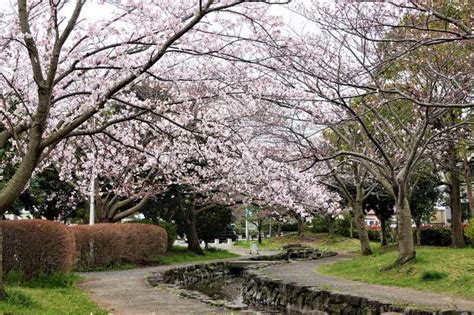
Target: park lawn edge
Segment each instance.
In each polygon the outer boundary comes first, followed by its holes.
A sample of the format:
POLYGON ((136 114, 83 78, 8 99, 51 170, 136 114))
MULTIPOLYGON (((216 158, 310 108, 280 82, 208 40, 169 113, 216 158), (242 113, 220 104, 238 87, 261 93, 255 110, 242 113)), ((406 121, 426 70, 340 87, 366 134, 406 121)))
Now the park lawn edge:
MULTIPOLYGON (((263 239, 262 244, 258 244, 256 240, 247 242, 245 241, 238 241, 233 245, 243 248, 250 248, 250 243, 257 243, 260 250, 281 250, 283 245, 297 243, 323 250, 342 252, 360 253, 360 241, 355 238, 349 238, 337 235, 330 237, 325 233, 306 233, 300 237, 296 234, 291 234, 263 239)), ((376 242, 371 242, 371 246, 373 250, 377 250, 380 245, 376 242)))
POLYGON ((178 246, 174 246, 172 249, 168 250, 167 254, 158 258, 158 265, 171 265, 175 264, 197 262, 217 260, 234 258, 241 256, 223 249, 214 249, 204 250, 204 255, 198 255, 194 253, 187 250, 187 248, 178 246))
POLYGON ((83 291, 77 287, 77 283, 84 280, 76 274, 60 275, 55 274, 50 276, 45 277, 40 281, 33 281, 25 283, 6 283, 7 299, 0 302, 0 313, 3 314, 98 314, 108 314, 108 312, 100 307, 83 291), (62 284, 58 280, 66 279, 62 284))
POLYGON ((416 260, 399 268, 395 268, 389 271, 381 271, 382 268, 387 266, 394 262, 397 256, 397 250, 391 250, 386 252, 378 251, 373 256, 359 256, 349 259, 319 266, 316 271, 326 275, 374 284, 414 289, 474 300, 474 267, 472 263, 474 259, 474 248, 466 248, 460 249, 436 247, 418 247, 416 260))

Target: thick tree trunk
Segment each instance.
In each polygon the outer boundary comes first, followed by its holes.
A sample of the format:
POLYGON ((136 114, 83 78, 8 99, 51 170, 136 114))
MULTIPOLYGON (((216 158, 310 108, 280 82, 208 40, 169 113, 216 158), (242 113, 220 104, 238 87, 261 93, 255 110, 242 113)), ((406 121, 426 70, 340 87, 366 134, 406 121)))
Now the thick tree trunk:
POLYGON ((28 146, 25 155, 11 179, 9 179, 7 183, 0 192, 0 215, 4 214, 14 201, 18 198, 30 179, 36 167, 44 149, 41 145, 42 138, 46 125, 46 121, 49 113, 49 109, 51 98, 51 92, 46 88, 38 88, 38 105, 36 114, 28 135, 28 146))
POLYGON ((404 193, 399 193, 399 196, 396 201, 397 214, 398 218, 398 230, 399 252, 399 256, 396 263, 400 265, 404 264, 412 260, 416 257, 416 254, 414 246, 414 240, 412 228, 412 218, 408 199, 407 198, 404 193))
POLYGON ((188 250, 189 250, 199 255, 203 255, 204 253, 200 245, 199 238, 197 233, 196 224, 196 215, 192 212, 191 212, 184 221, 184 227, 187 239, 188 246, 188 250))
POLYGON ((133 215, 139 211, 145 206, 148 201, 148 197, 141 199, 139 203, 135 204, 132 198, 123 200, 118 199, 110 201, 106 198, 102 198, 98 190, 97 191, 95 197, 95 221, 99 223, 114 223, 119 222, 123 219, 133 215))
POLYGON ((452 220, 451 218, 452 236, 452 247, 456 248, 460 248, 464 247, 464 240, 462 226, 462 213, 460 197, 460 182, 459 175, 457 167, 456 149, 454 144, 450 142, 448 149, 448 161, 450 184, 450 202, 451 212, 452 220))
POLYGON ((23 190, 31 177, 33 172, 36 167, 41 151, 38 147, 34 149, 29 149, 27 154, 23 159, 18 168, 11 179, 9 179, 6 185, 0 192, 0 215, 3 215, 7 210, 20 195, 23 190))
POLYGON ((360 240, 361 252, 362 255, 372 255, 368 233, 365 222, 365 217, 363 211, 363 206, 362 201, 353 201, 351 204, 354 213, 355 219, 355 223, 359 239, 360 240))
POLYGON ((304 233, 304 222, 301 216, 298 216, 297 219, 297 232, 298 236, 302 236, 304 233))

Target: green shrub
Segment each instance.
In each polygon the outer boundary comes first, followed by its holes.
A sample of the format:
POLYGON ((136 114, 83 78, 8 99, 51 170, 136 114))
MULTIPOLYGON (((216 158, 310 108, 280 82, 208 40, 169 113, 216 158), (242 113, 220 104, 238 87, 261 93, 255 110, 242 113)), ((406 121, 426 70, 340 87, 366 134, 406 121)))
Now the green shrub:
POLYGON ((31 308, 36 306, 36 303, 31 296, 17 289, 13 288, 9 289, 7 289, 7 297, 6 302, 12 306, 20 307, 31 308))
POLYGON ((23 273, 18 271, 11 271, 5 275, 5 279, 6 283, 10 286, 20 286, 34 288, 69 288, 73 286, 77 281, 80 277, 78 275, 71 273, 66 274, 60 273, 49 274, 41 273, 34 278, 29 279, 25 278, 23 273))
POLYGON ((448 275, 447 273, 435 271, 424 271, 421 276, 421 280, 424 281, 435 281, 443 279, 447 277, 448 275))
POLYGON ((327 233, 328 231, 328 225, 327 221, 325 217, 320 215, 315 215, 312 220, 312 226, 310 231, 313 233, 327 233))
POLYGON ((177 238, 177 229, 176 225, 170 222, 164 220, 160 220, 159 222, 159 226, 160 226, 166 230, 168 236, 167 241, 167 249, 171 249, 173 245, 177 238))
POLYGON ((66 274, 57 273, 49 275, 43 274, 43 273, 38 275, 35 279, 31 279, 31 280, 23 284, 23 286, 34 288, 68 288, 73 287, 80 277, 77 275, 72 273, 66 274))
POLYGON ((369 240, 379 242, 381 241, 381 230, 375 229, 368 229, 368 234, 369 240))
POLYGON ((432 226, 428 227, 422 227, 421 232, 421 244, 429 246, 450 246, 452 239, 452 232, 450 227, 440 226, 432 226))
POLYGON ((24 280, 24 273, 20 271, 11 271, 5 274, 5 281, 8 285, 17 286, 15 285, 20 285, 24 280))
POLYGON ((466 226, 464 230, 464 234, 469 242, 473 245, 474 245, 474 218, 471 218, 468 225, 466 226))
MULTIPOLYGON (((349 213, 344 213, 344 214, 343 218, 336 218, 335 221, 335 233, 342 236, 346 237, 350 237, 351 235, 351 222, 352 218, 349 213)), ((355 229, 356 228, 353 228, 352 235, 354 235, 355 229)))
POLYGON ((290 220, 289 222, 287 222, 283 223, 281 227, 281 231, 286 232, 296 232, 298 229, 298 225, 296 221, 291 222, 290 220))

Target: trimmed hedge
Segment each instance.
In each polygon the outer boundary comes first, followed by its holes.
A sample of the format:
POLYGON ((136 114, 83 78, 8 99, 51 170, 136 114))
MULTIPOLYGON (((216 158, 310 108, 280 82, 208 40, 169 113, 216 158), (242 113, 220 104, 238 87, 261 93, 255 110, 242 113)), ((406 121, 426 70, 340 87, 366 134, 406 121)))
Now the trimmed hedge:
MULTIPOLYGON (((426 246, 436 246, 447 247, 451 245, 452 239, 452 231, 450 226, 446 225, 436 225, 426 225, 421 227, 421 245, 426 246)), ((367 227, 368 231, 368 235, 370 240, 380 242, 381 232, 379 227, 367 227)), ((395 237, 396 233, 394 229, 388 229, 388 243, 394 243, 397 241, 395 237)), ((417 229, 413 228, 413 236, 416 241, 416 230, 417 229)), ((357 233, 355 232, 353 236, 357 238, 357 233)), ((465 240, 468 240, 467 236, 465 236, 465 240)), ((464 229, 467 228, 463 225, 464 229)))
POLYGON ((426 227, 425 226, 421 227, 421 245, 436 246, 450 246, 452 242, 452 231, 450 227, 441 226, 436 226, 432 226, 426 227))
POLYGON ((163 220, 159 220, 158 224, 153 223, 153 221, 152 220, 144 219, 135 219, 137 220, 133 220, 127 221, 127 223, 146 224, 154 224, 159 226, 165 229, 165 230, 167 234, 167 249, 171 249, 173 246, 177 238, 177 229, 176 225, 170 222, 163 220))
POLYGON ((43 220, 18 220, 13 221, 0 221, 3 233, 3 269, 6 274, 12 271, 21 272, 25 278, 33 278, 42 273, 46 274, 59 273, 66 273, 72 270, 74 263, 75 246, 74 239, 68 228, 61 223, 43 220))
POLYGON ((159 226, 148 224, 136 224, 100 223, 102 224, 70 226, 70 228, 74 235, 76 244, 76 254, 77 258, 76 267, 80 269, 87 270, 92 268, 103 267, 107 268, 116 264, 128 263, 132 263, 144 265, 156 262, 159 256, 166 254, 167 244, 167 234, 165 230, 159 226))

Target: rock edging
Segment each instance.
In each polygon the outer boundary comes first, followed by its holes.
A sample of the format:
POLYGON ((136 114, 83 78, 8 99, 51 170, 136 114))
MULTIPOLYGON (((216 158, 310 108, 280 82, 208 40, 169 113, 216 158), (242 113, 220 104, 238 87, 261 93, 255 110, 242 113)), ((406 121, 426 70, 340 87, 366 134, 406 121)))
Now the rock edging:
MULTIPOLYGON (((155 274, 155 282, 158 280, 165 283, 184 286, 192 284, 205 280, 223 276, 230 274, 231 270, 230 266, 228 262, 219 262, 215 263, 207 263, 199 264, 176 268, 171 269, 161 274, 155 274), (157 276, 160 278, 156 279, 156 277, 157 276)), ((152 280, 153 275, 148 277, 148 281, 152 280)))
POLYGON ((255 270, 246 269, 243 274, 244 279, 243 286, 243 292, 244 302, 254 309, 266 309, 271 308, 278 311, 291 313, 312 314, 372 314, 395 313, 411 315, 443 315, 447 314, 458 315, 474 315, 474 312, 453 310, 440 310, 436 311, 419 309, 408 307, 399 306, 363 297, 324 290, 314 287, 301 285, 291 282, 286 282, 268 277, 259 273, 255 270))
MULTIPOLYGON (((212 306, 219 307, 224 307, 231 310, 244 310, 248 306, 244 304, 236 304, 225 300, 217 299, 213 299, 203 293, 196 291, 184 289, 183 286, 191 285, 204 280, 208 280, 217 277, 225 277, 237 273, 241 274, 244 269, 253 269, 263 266, 258 264, 243 267, 237 266, 232 262, 216 262, 214 263, 205 263, 181 267, 171 269, 161 273, 153 273, 147 277, 147 281, 154 287, 160 286, 166 289, 170 289, 180 296, 195 299, 212 306)), ((264 266, 268 266, 274 263, 270 262, 265 262, 264 266)))

